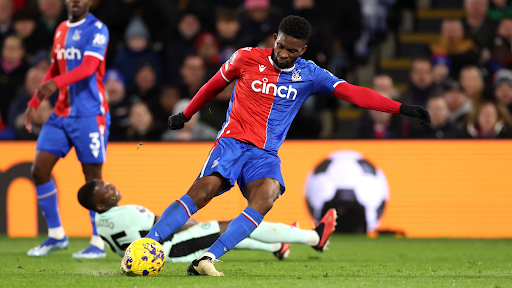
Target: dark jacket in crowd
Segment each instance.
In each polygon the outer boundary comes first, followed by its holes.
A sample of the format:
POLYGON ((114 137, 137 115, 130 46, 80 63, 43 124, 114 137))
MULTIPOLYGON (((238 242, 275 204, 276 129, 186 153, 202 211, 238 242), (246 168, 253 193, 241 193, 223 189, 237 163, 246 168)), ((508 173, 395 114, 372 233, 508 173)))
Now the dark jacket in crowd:
MULTIPOLYGON (((396 114, 392 114, 390 124, 381 139, 400 139, 409 137, 409 123, 403 119, 402 115, 396 114)), ((352 135, 352 138, 359 139, 379 139, 374 130, 374 124, 372 119, 366 110, 363 116, 359 120, 356 126, 356 128, 352 135)))
POLYGON ((449 139, 458 138, 460 131, 455 125, 448 121, 440 127, 433 127, 427 124, 423 125, 419 125, 411 130, 411 138, 426 139, 449 139))

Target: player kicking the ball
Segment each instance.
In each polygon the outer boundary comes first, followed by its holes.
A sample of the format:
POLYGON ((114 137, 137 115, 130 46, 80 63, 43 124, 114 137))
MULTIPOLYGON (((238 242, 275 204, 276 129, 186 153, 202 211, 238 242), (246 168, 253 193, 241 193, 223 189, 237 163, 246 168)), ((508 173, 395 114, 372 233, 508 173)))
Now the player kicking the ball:
MULTIPOLYGON (((88 182, 79 189, 78 196, 79 203, 85 208, 97 212, 95 219, 97 230, 102 239, 108 244, 115 253, 122 257, 130 243, 145 236, 157 221, 159 217, 148 209, 137 205, 129 205, 117 206, 122 196, 115 186, 98 179, 88 182)), ((281 260, 288 257, 289 253, 290 243, 300 243, 312 246, 316 250, 323 251, 326 245, 320 241, 326 241, 335 228, 336 218, 336 210, 330 209, 323 218, 315 230, 305 230, 296 228, 292 226, 279 223, 262 222, 248 237, 236 245, 234 249, 255 249, 272 252, 277 258, 281 260), (319 234, 324 231, 330 232, 323 237, 319 234)), ((163 241, 163 247, 167 256, 167 261, 174 262, 189 262, 197 258, 205 252, 226 230, 231 221, 212 221, 204 223, 200 223, 190 218, 184 225, 169 237, 163 241)))
MULTIPOLYGON (((54 251, 67 248, 69 241, 61 224, 58 206, 56 186, 50 172, 60 157, 65 157, 73 145, 80 161, 86 181, 102 178, 102 164, 105 160, 110 123, 110 115, 102 80, 105 69, 105 55, 109 40, 109 32, 106 25, 88 12, 93 0, 65 0, 69 18, 58 26, 55 32, 51 58, 51 64, 44 78, 43 83, 29 102, 24 117, 24 123, 27 130, 31 132, 31 120, 40 103, 59 89, 59 96, 52 114, 44 125, 37 141, 36 155, 32 168, 32 175, 35 180, 38 202, 48 225, 48 238, 40 245, 29 250, 27 254, 31 256, 44 256, 54 251)), ((101 258, 106 256, 103 240, 97 235, 93 221, 93 234, 90 245, 85 249, 73 254, 73 258, 101 258)), ((92 221, 96 212, 90 211, 92 221)))
MULTIPOLYGON (((227 113, 227 118, 196 180, 186 194, 169 206, 147 236, 157 241, 162 242, 186 223, 189 218, 200 209, 209 203, 212 198, 227 191, 237 182, 248 204, 244 211, 230 223, 226 232, 221 235, 205 253, 191 263, 187 270, 188 275, 200 275, 225 276, 222 272, 217 271, 213 264, 223 255, 252 233, 261 223, 265 215, 272 207, 274 201, 286 190, 281 172, 280 159, 277 153, 297 112, 306 99, 313 94, 325 94, 345 100, 365 108, 391 113, 398 113, 418 118, 423 122, 430 122, 430 116, 423 107, 406 105, 389 99, 369 89, 352 85, 342 80, 311 62, 299 58, 307 49, 307 42, 311 33, 311 26, 303 17, 289 16, 281 21, 278 32, 274 37, 274 49, 244 48, 237 50, 214 76, 199 90, 183 112, 169 117, 169 129, 181 129, 190 118, 230 83, 236 81, 227 113)), ((319 230, 322 237, 330 232, 320 224, 319 230)))

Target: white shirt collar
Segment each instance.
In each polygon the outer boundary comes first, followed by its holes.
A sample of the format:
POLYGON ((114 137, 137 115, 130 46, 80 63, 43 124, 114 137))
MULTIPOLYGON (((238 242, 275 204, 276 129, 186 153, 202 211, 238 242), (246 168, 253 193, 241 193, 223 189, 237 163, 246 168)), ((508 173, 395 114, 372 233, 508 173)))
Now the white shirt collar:
POLYGON ((78 26, 82 24, 86 21, 87 17, 86 15, 86 17, 79 21, 71 23, 68 19, 66 22, 67 27, 74 27, 78 26))
POLYGON ((278 66, 274 64, 273 59, 272 61, 271 56, 268 56, 269 62, 270 60, 271 65, 277 69, 285 72, 292 71, 295 67, 295 63, 292 67, 283 69, 279 68, 278 66))

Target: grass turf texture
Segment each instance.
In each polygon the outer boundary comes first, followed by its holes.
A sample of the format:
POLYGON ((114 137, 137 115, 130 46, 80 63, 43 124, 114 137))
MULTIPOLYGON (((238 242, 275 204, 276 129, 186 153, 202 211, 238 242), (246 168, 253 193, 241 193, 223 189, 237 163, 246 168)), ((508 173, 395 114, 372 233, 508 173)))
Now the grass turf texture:
POLYGON ((0 236, 0 287, 215 287, 298 287, 490 287, 512 287, 512 239, 490 240, 446 239, 396 239, 389 236, 372 239, 361 236, 342 236, 336 235, 331 238, 330 250, 323 253, 319 253, 304 245, 292 244, 290 258, 279 262, 270 252, 239 250, 235 250, 222 257, 223 263, 216 264, 218 270, 224 272, 228 277, 185 277, 188 263, 166 263, 162 272, 155 277, 127 277, 119 271, 121 258, 110 251, 105 259, 84 260, 72 259, 71 254, 88 246, 88 239, 70 239, 70 246, 67 250, 56 252, 42 258, 34 258, 26 256, 27 251, 41 242, 45 238, 29 239, 11 239, 5 236, 0 236))

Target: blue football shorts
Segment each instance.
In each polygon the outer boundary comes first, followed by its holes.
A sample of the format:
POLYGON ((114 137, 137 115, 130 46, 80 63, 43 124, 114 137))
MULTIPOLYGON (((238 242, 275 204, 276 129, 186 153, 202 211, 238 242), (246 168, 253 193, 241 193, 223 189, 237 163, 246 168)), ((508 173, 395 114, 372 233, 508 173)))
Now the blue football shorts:
POLYGON ((110 125, 110 115, 108 111, 105 115, 74 117, 60 117, 52 113, 43 127, 37 141, 37 150, 49 153, 61 158, 66 156, 70 149, 74 146, 79 160, 82 164, 95 164, 104 163, 106 159, 106 151, 110 125))
POLYGON ((270 178, 275 179, 281 184, 281 192, 279 196, 283 194, 285 190, 285 186, 281 171, 281 160, 277 154, 240 141, 229 137, 221 137, 212 148, 207 159, 203 166, 198 178, 209 176, 216 172, 228 179, 231 186, 227 189, 216 196, 218 196, 231 189, 236 181, 245 198, 245 187, 250 182, 265 178, 270 178))

